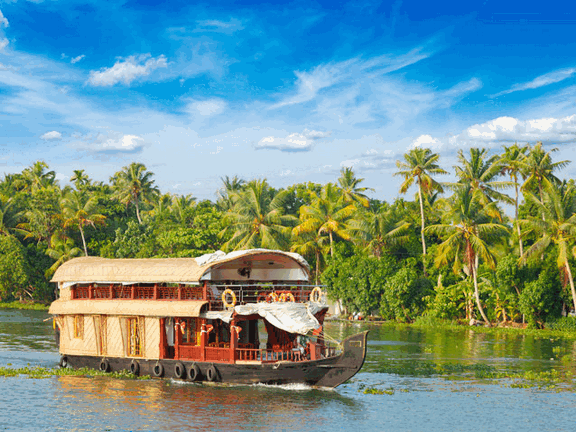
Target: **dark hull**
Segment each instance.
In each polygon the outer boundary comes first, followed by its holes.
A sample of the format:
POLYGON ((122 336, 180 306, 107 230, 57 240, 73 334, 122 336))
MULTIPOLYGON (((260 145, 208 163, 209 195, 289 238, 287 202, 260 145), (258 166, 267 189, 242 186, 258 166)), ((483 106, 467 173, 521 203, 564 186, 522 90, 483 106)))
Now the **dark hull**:
MULTIPOLYGON (((255 364, 235 363, 237 364, 170 360, 152 360, 121 358, 105 358, 108 371, 132 370, 136 367, 132 363, 137 361, 138 374, 193 381, 193 365, 199 367, 199 373, 194 381, 202 382, 209 380, 209 369, 214 367, 211 378, 215 382, 235 384, 250 384, 257 383, 278 384, 301 383, 324 387, 336 387, 355 375, 363 365, 366 353, 367 331, 347 338, 343 342, 343 353, 337 356, 314 361, 293 362, 287 361, 273 363, 255 364), (158 374, 160 368, 162 373, 158 374)), ((67 365, 75 369, 85 367, 96 369, 101 369, 102 357, 65 355, 67 365)))

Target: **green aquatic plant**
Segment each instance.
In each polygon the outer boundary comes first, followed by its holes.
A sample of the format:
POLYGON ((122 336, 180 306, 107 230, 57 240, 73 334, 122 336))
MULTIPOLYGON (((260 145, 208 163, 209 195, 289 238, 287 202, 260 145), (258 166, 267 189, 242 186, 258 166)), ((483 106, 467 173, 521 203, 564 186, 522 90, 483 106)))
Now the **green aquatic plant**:
POLYGON ((28 366, 20 368, 4 367, 0 367, 0 377, 15 377, 26 376, 33 379, 39 379, 50 378, 60 376, 100 377, 107 377, 119 379, 137 379, 144 380, 151 379, 150 375, 136 376, 126 370, 122 370, 117 372, 112 372, 108 373, 88 368, 73 369, 67 368, 48 368, 36 366, 32 367, 28 366))

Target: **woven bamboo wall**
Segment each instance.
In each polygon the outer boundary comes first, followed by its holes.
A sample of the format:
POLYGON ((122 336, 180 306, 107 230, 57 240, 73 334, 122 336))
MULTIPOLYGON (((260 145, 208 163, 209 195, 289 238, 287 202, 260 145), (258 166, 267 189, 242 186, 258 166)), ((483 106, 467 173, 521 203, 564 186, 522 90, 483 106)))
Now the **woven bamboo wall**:
POLYGON ((71 300, 71 287, 68 287, 64 288, 60 288, 59 293, 59 295, 60 299, 65 300, 71 300))
POLYGON ((95 334, 94 322, 91 316, 83 316, 83 338, 74 338, 74 315, 62 317, 60 322, 64 324, 61 330, 61 340, 60 351, 62 354, 85 355, 97 355, 96 335, 95 334))
POLYGON ((160 346, 160 319, 152 317, 145 317, 145 329, 144 354, 145 358, 150 359, 159 359, 160 353, 159 344, 160 346))
POLYGON ((126 350, 125 346, 126 341, 124 340, 127 336, 125 330, 123 333, 122 324, 124 324, 124 320, 122 317, 114 316, 108 316, 107 321, 107 344, 108 356, 113 357, 122 357, 126 356, 126 350))

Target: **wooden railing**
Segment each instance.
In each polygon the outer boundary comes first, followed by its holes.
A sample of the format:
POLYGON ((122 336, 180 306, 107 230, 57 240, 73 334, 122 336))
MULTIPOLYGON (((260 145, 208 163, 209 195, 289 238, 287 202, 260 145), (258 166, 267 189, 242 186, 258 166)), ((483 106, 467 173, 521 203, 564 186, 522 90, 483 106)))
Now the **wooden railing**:
POLYGON ((277 283, 271 284, 212 284, 207 287, 208 300, 210 301, 210 310, 223 310, 224 306, 222 298, 222 294, 225 290, 229 289, 233 291, 236 297, 236 304, 240 305, 252 303, 266 302, 270 303, 280 301, 290 302, 291 301, 305 303, 310 299, 310 294, 316 285, 308 285, 277 283))
POLYGON ((163 286, 158 284, 141 286, 142 285, 125 285, 113 284, 109 285, 92 284, 75 286, 71 288, 72 299, 118 299, 173 300, 202 300, 204 287, 198 286, 189 286, 185 285, 173 286, 163 286))

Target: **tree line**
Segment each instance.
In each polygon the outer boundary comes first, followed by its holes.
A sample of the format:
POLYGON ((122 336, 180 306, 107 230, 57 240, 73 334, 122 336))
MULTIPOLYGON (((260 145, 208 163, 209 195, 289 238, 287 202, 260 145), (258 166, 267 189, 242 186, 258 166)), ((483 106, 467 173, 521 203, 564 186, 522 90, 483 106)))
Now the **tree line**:
POLYGON ((6 174, 0 185, 0 297, 3 301, 20 300, 48 302, 54 298, 54 288, 48 282, 57 267, 73 257, 87 255, 113 258, 192 257, 221 249, 227 251, 254 248, 266 248, 298 252, 309 260, 315 282, 325 284, 331 296, 352 312, 375 313, 387 319, 410 322, 422 316, 466 321, 477 320, 490 324, 525 321, 539 327, 576 308, 576 294, 572 272, 576 254, 576 191, 573 179, 562 180, 555 175, 570 162, 553 160, 553 152, 540 143, 506 146, 496 155, 481 147, 458 152, 458 165, 453 167, 455 182, 440 181, 449 171, 440 165, 440 156, 427 148, 412 148, 397 163, 396 175, 401 178, 400 197, 390 203, 366 196, 369 189, 351 168, 342 168, 339 178, 326 184, 300 183, 277 190, 264 179, 246 180, 225 175, 215 200, 197 200, 194 196, 164 193, 155 185, 154 174, 141 163, 132 163, 111 176, 108 182, 93 181, 84 170, 75 170, 70 184, 62 188, 47 164, 41 160, 17 174, 6 174))

